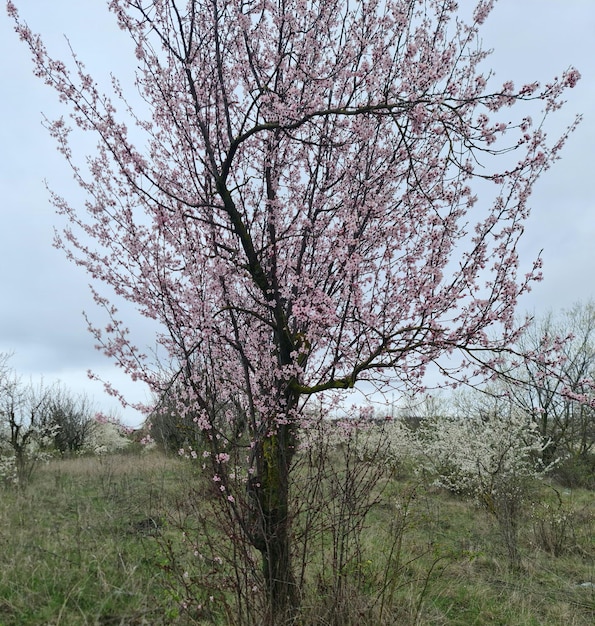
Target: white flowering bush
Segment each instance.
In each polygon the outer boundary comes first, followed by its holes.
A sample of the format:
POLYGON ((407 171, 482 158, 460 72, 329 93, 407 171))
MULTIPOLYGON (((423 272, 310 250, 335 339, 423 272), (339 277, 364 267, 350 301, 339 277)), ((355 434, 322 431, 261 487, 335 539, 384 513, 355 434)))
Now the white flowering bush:
POLYGON ((392 470, 398 469, 406 462, 415 459, 415 449, 410 428, 401 419, 374 419, 373 409, 369 407, 352 407, 342 419, 331 419, 313 415, 305 416, 301 425, 299 447, 302 451, 314 447, 322 447, 328 450, 336 450, 347 445, 353 448, 357 457, 361 462, 378 464, 379 463, 392 470))
POLYGON ((414 435, 411 429, 400 419, 372 424, 358 433, 357 449, 360 460, 367 462, 380 463, 394 471, 399 471, 406 465, 414 462, 416 447, 414 443, 414 435))
POLYGON ((480 412, 463 417, 443 417, 426 420, 418 430, 415 439, 420 466, 435 477, 436 483, 455 493, 471 496, 491 514, 496 518, 507 549, 511 567, 516 570, 521 565, 518 550, 518 523, 535 480, 541 478, 550 467, 545 467, 541 462, 543 451, 548 444, 541 436, 535 424, 520 414, 507 410, 507 405, 503 403, 502 411, 487 415, 480 412))
POLYGON ((9 485, 23 485, 27 483, 37 466, 42 463, 46 463, 54 456, 49 445, 51 441, 51 433, 30 429, 30 436, 25 440, 14 440, 0 432, 0 482, 9 485))
POLYGON ((125 427, 116 420, 99 415, 97 415, 95 421, 92 426, 90 435, 85 445, 84 451, 99 455, 117 453, 127 448, 131 443, 126 427, 125 427))
POLYGON ((547 445, 534 423, 519 415, 495 415, 486 420, 476 416, 464 418, 443 417, 425 422, 416 435, 418 453, 424 467, 436 474, 440 484, 452 492, 473 494, 483 500, 487 500, 501 491, 513 489, 519 482, 543 476, 545 468, 538 457, 547 445))
POLYGON ((18 484, 18 477, 16 463, 14 454, 9 453, 6 449, 0 447, 0 483, 9 484, 18 484))

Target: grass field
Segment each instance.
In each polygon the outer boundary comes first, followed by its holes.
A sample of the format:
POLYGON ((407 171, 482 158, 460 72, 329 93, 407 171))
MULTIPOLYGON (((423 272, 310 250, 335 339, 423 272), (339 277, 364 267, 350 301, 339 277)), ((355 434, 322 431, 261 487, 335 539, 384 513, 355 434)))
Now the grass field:
MULTIPOLYGON (((22 490, 0 489, 0 625, 138 625, 230 623, 215 611, 193 617, 180 609, 182 594, 171 568, 183 565, 171 561, 164 546, 182 548, 180 528, 173 523, 179 507, 196 480, 187 462, 155 453, 56 460, 40 468, 30 485, 22 490)), ((369 510, 357 549, 360 554, 357 571, 344 573, 355 581, 345 624, 373 624, 371 615, 382 615, 382 624, 440 625, 497 624, 509 626, 589 626, 595 622, 595 528, 594 493, 580 490, 555 492, 543 485, 537 505, 527 512, 521 531, 522 573, 510 573, 493 521, 471 502, 416 484, 411 476, 392 481, 384 490, 382 499, 369 510), (402 537, 391 559, 386 555, 393 531, 402 537)), ((321 582, 321 564, 314 559, 310 567, 317 569, 303 595, 303 624, 328 624, 328 591, 321 582)))

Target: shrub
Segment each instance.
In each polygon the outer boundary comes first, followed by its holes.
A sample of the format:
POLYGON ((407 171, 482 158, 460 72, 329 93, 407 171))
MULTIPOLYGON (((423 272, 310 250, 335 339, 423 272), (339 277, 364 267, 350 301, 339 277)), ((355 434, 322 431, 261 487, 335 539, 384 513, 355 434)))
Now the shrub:
POLYGON ((590 453, 578 456, 570 456, 563 459, 556 466, 553 475, 554 478, 561 486, 571 488, 582 488, 595 490, 595 454, 590 453))
POLYGON ((436 477, 436 483, 454 493, 471 496, 496 519, 507 550, 511 569, 519 569, 521 564, 518 548, 518 524, 535 479, 542 477, 549 468, 541 465, 542 452, 547 445, 534 425, 521 415, 513 412, 503 413, 495 412, 489 416, 476 414, 465 417, 444 417, 427 420, 416 432, 417 448, 422 467, 436 477))

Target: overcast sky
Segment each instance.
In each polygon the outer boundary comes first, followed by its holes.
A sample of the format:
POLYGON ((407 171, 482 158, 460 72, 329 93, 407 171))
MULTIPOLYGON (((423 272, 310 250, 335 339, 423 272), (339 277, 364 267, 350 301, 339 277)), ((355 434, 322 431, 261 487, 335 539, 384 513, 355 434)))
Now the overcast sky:
MULTIPOLYGON (((101 410, 117 412, 124 421, 135 426, 142 418, 130 410, 123 410, 103 392, 101 384, 88 380, 86 373, 89 368, 118 385, 133 401, 147 399, 147 392, 139 385, 132 385, 93 347, 94 341, 87 331, 82 310, 94 315, 85 273, 67 262, 62 253, 52 247, 53 228, 59 223, 48 200, 44 179, 56 190, 72 199, 78 197, 72 177, 41 124, 43 113, 52 118, 59 110, 55 94, 33 77, 28 52, 15 36, 9 19, 3 13, 0 17, 0 319, 0 352, 13 352, 12 366, 28 379, 42 376, 47 383, 58 379, 75 392, 87 392, 101 410)), ((595 195, 591 189, 595 176, 595 0, 500 0, 483 31, 484 46, 495 49, 490 63, 500 83, 510 78, 521 84, 535 80, 546 81, 574 64, 583 76, 577 87, 568 93, 568 103, 548 126, 552 135, 561 132, 579 112, 585 116, 579 130, 569 139, 562 158, 539 182, 531 199, 533 210, 521 251, 527 263, 543 248, 545 279, 522 302, 519 310, 539 313, 571 306, 575 302, 595 298, 595 195)), ((104 0, 14 0, 34 31, 43 33, 49 50, 65 57, 64 33, 88 68, 104 77, 131 66, 134 60, 123 34, 118 30, 104 0)), ((468 5, 471 0, 460 0, 460 4, 468 5)), ((147 327, 147 344, 152 341, 147 327)))

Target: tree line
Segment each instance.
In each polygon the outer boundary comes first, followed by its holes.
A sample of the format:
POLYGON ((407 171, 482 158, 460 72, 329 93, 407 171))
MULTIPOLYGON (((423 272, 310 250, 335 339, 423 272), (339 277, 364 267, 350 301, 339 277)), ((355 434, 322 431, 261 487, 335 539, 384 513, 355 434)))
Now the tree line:
POLYGON ((118 435, 124 430, 115 418, 106 418, 98 414, 93 402, 84 394, 75 394, 59 382, 51 385, 24 380, 10 365, 10 354, 0 354, 0 481, 24 485, 28 482, 39 463, 50 458, 68 456, 88 451, 92 452, 104 449, 114 449, 128 442, 118 435))

